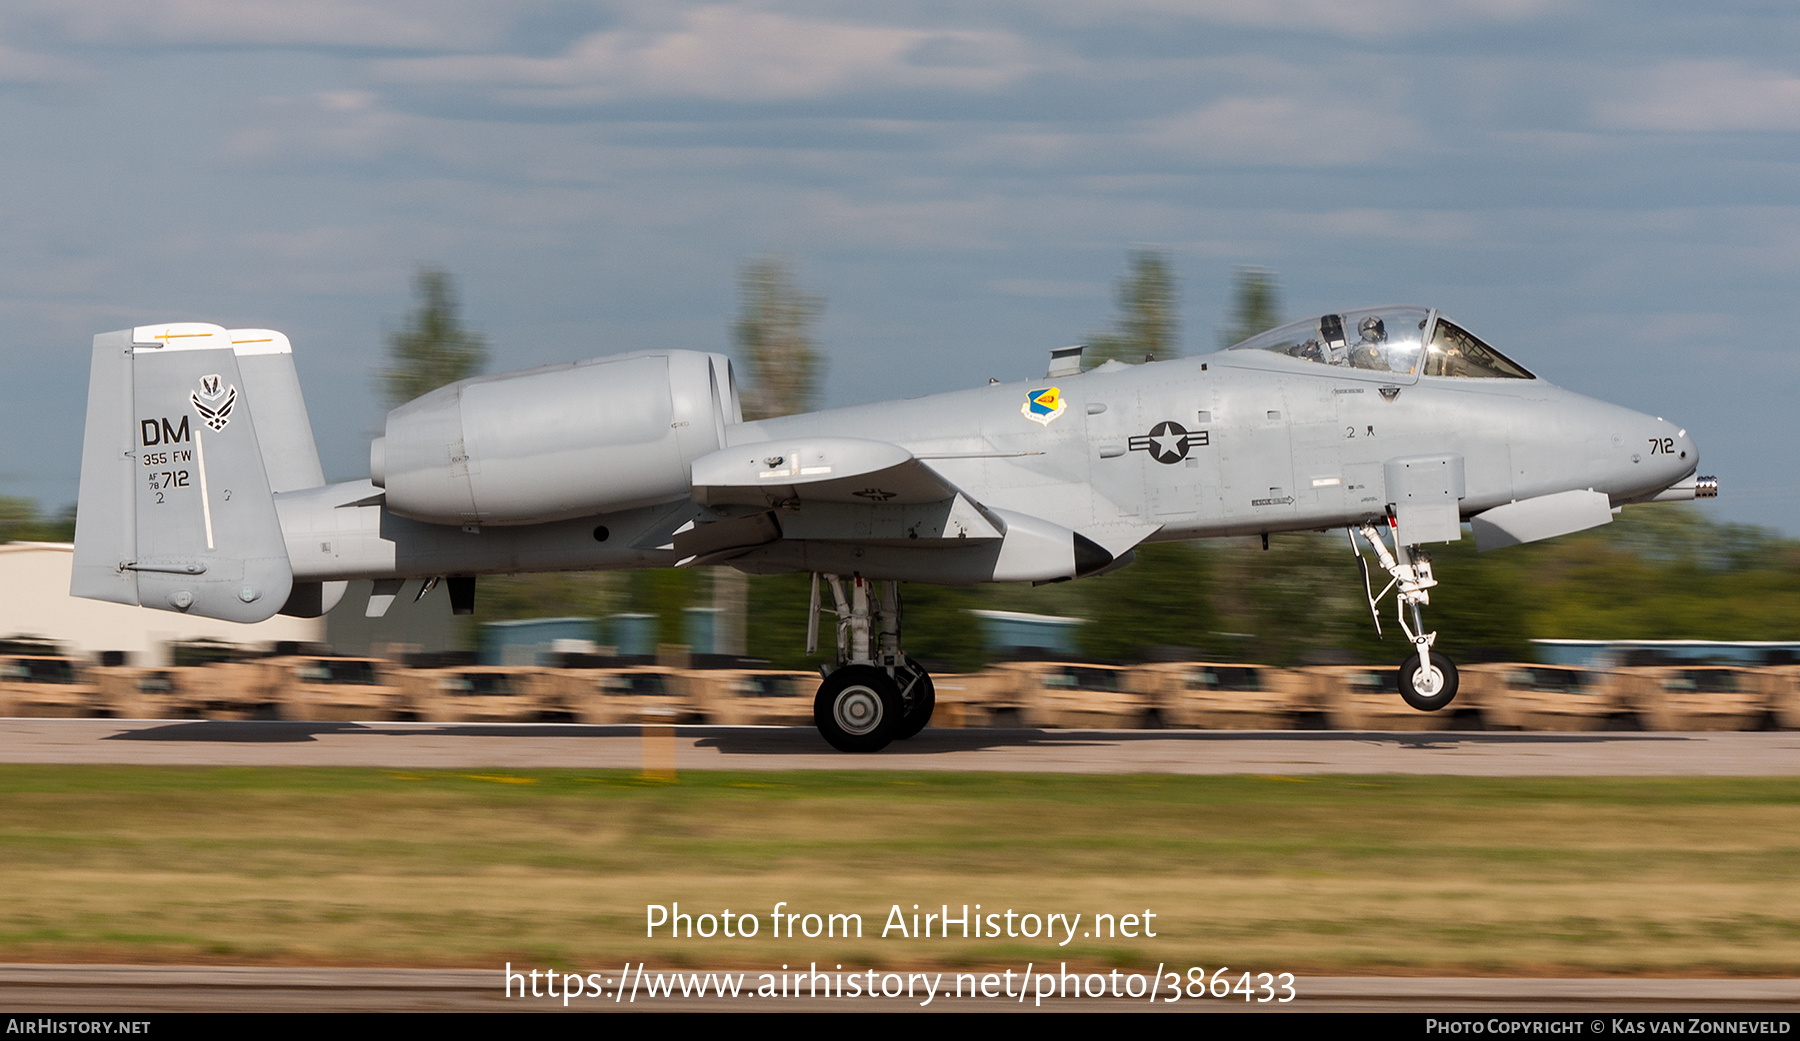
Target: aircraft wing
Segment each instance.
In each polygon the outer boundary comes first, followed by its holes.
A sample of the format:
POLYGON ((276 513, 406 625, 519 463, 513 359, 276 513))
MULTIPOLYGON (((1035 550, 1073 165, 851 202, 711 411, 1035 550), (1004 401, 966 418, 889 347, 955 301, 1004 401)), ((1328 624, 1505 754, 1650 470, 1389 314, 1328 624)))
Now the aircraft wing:
MULTIPOLYGON (((1130 547, 1122 544, 1118 553, 1054 521, 981 503, 902 445, 866 439, 804 436, 732 447, 702 457, 692 464, 692 515, 670 518, 676 527, 666 547, 683 555, 683 564, 718 562, 778 540, 850 543, 875 549, 949 551, 967 558, 952 571, 959 581, 1045 581, 1091 573, 1117 561, 1130 547)), ((1137 533, 1132 543, 1155 530, 1153 525, 1137 533)), ((1037 453, 995 453, 996 457, 1037 453)))
POLYGON ((763 542, 778 538, 868 542, 903 542, 917 546, 950 539, 959 542, 1004 539, 1008 524, 1002 516, 981 505, 908 450, 892 443, 852 438, 814 437, 746 445, 715 452, 693 463, 691 500, 715 514, 732 518, 710 522, 703 516, 688 530, 697 533, 708 528, 754 530, 763 542), (739 516, 749 507, 772 523, 751 528, 739 516))
POLYGON ((888 442, 851 438, 817 437, 750 444, 718 451, 695 461, 692 468, 693 500, 704 505, 794 506, 818 503, 916 505, 954 500, 961 491, 905 448, 888 442))

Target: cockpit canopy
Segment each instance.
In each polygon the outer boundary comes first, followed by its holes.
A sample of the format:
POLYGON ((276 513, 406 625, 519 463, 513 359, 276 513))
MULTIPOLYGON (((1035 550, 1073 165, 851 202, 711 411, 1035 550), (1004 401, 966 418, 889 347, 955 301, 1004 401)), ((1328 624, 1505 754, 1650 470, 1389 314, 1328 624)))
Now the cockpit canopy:
POLYGON ((1260 350, 1315 363, 1369 372, 1446 377, 1533 379, 1531 373, 1430 309, 1399 306, 1347 311, 1290 323, 1234 345, 1230 350, 1260 350))

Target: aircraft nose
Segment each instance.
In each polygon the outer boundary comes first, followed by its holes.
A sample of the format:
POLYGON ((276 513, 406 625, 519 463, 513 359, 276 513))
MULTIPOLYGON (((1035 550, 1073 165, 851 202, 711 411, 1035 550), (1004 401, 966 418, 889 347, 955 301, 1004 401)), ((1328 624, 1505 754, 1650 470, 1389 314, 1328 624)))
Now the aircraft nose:
POLYGON ((1668 457, 1665 461, 1679 476, 1684 475, 1698 465, 1698 448, 1686 429, 1666 420, 1659 420, 1664 430, 1664 445, 1665 453, 1668 457))
POLYGON ((1698 467, 1699 455, 1697 445, 1685 429, 1679 429, 1676 437, 1677 455, 1678 459, 1685 462, 1688 468, 1698 467))
POLYGON ((1649 464, 1657 479, 1670 483, 1677 481, 1694 471, 1699 461, 1698 447, 1686 429, 1661 417, 1656 417, 1646 436, 1645 462, 1649 464))

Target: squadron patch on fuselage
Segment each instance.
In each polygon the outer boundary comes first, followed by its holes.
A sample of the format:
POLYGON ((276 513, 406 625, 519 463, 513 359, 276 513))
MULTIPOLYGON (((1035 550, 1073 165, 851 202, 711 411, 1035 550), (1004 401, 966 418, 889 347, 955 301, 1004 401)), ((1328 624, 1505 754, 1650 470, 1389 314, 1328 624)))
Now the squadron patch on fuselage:
POLYGON ((1209 431, 1203 430, 1190 432, 1174 421, 1163 421, 1152 428, 1148 435, 1131 436, 1128 447, 1133 451, 1148 451, 1159 463, 1170 464, 1178 463, 1187 458, 1190 448, 1209 445, 1209 431))
POLYGON ((235 386, 223 386, 221 377, 215 374, 201 377, 200 392, 190 392, 191 403, 206 425, 216 432, 222 431, 229 422, 236 403, 237 393, 235 386))
POLYGON ((1027 399, 1021 410, 1024 417, 1043 425, 1047 425, 1065 412, 1066 404, 1060 394, 1059 388, 1055 386, 1028 391, 1027 399))

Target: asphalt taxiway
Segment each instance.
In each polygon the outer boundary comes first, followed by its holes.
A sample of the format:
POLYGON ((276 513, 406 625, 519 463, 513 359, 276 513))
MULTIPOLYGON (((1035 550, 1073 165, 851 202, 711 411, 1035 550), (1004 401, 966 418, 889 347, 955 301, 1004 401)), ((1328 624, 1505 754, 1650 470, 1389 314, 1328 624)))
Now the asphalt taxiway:
POLYGON ((570 724, 453 724, 373 722, 176 721, 83 719, 2 719, 0 723, 0 763, 468 768, 472 767, 697 770, 917 770, 1121 774, 1399 774, 1492 776, 1800 776, 1800 732, 1596 732, 1142 731, 931 729, 872 755, 835 753, 811 728, 606 726, 570 724))

